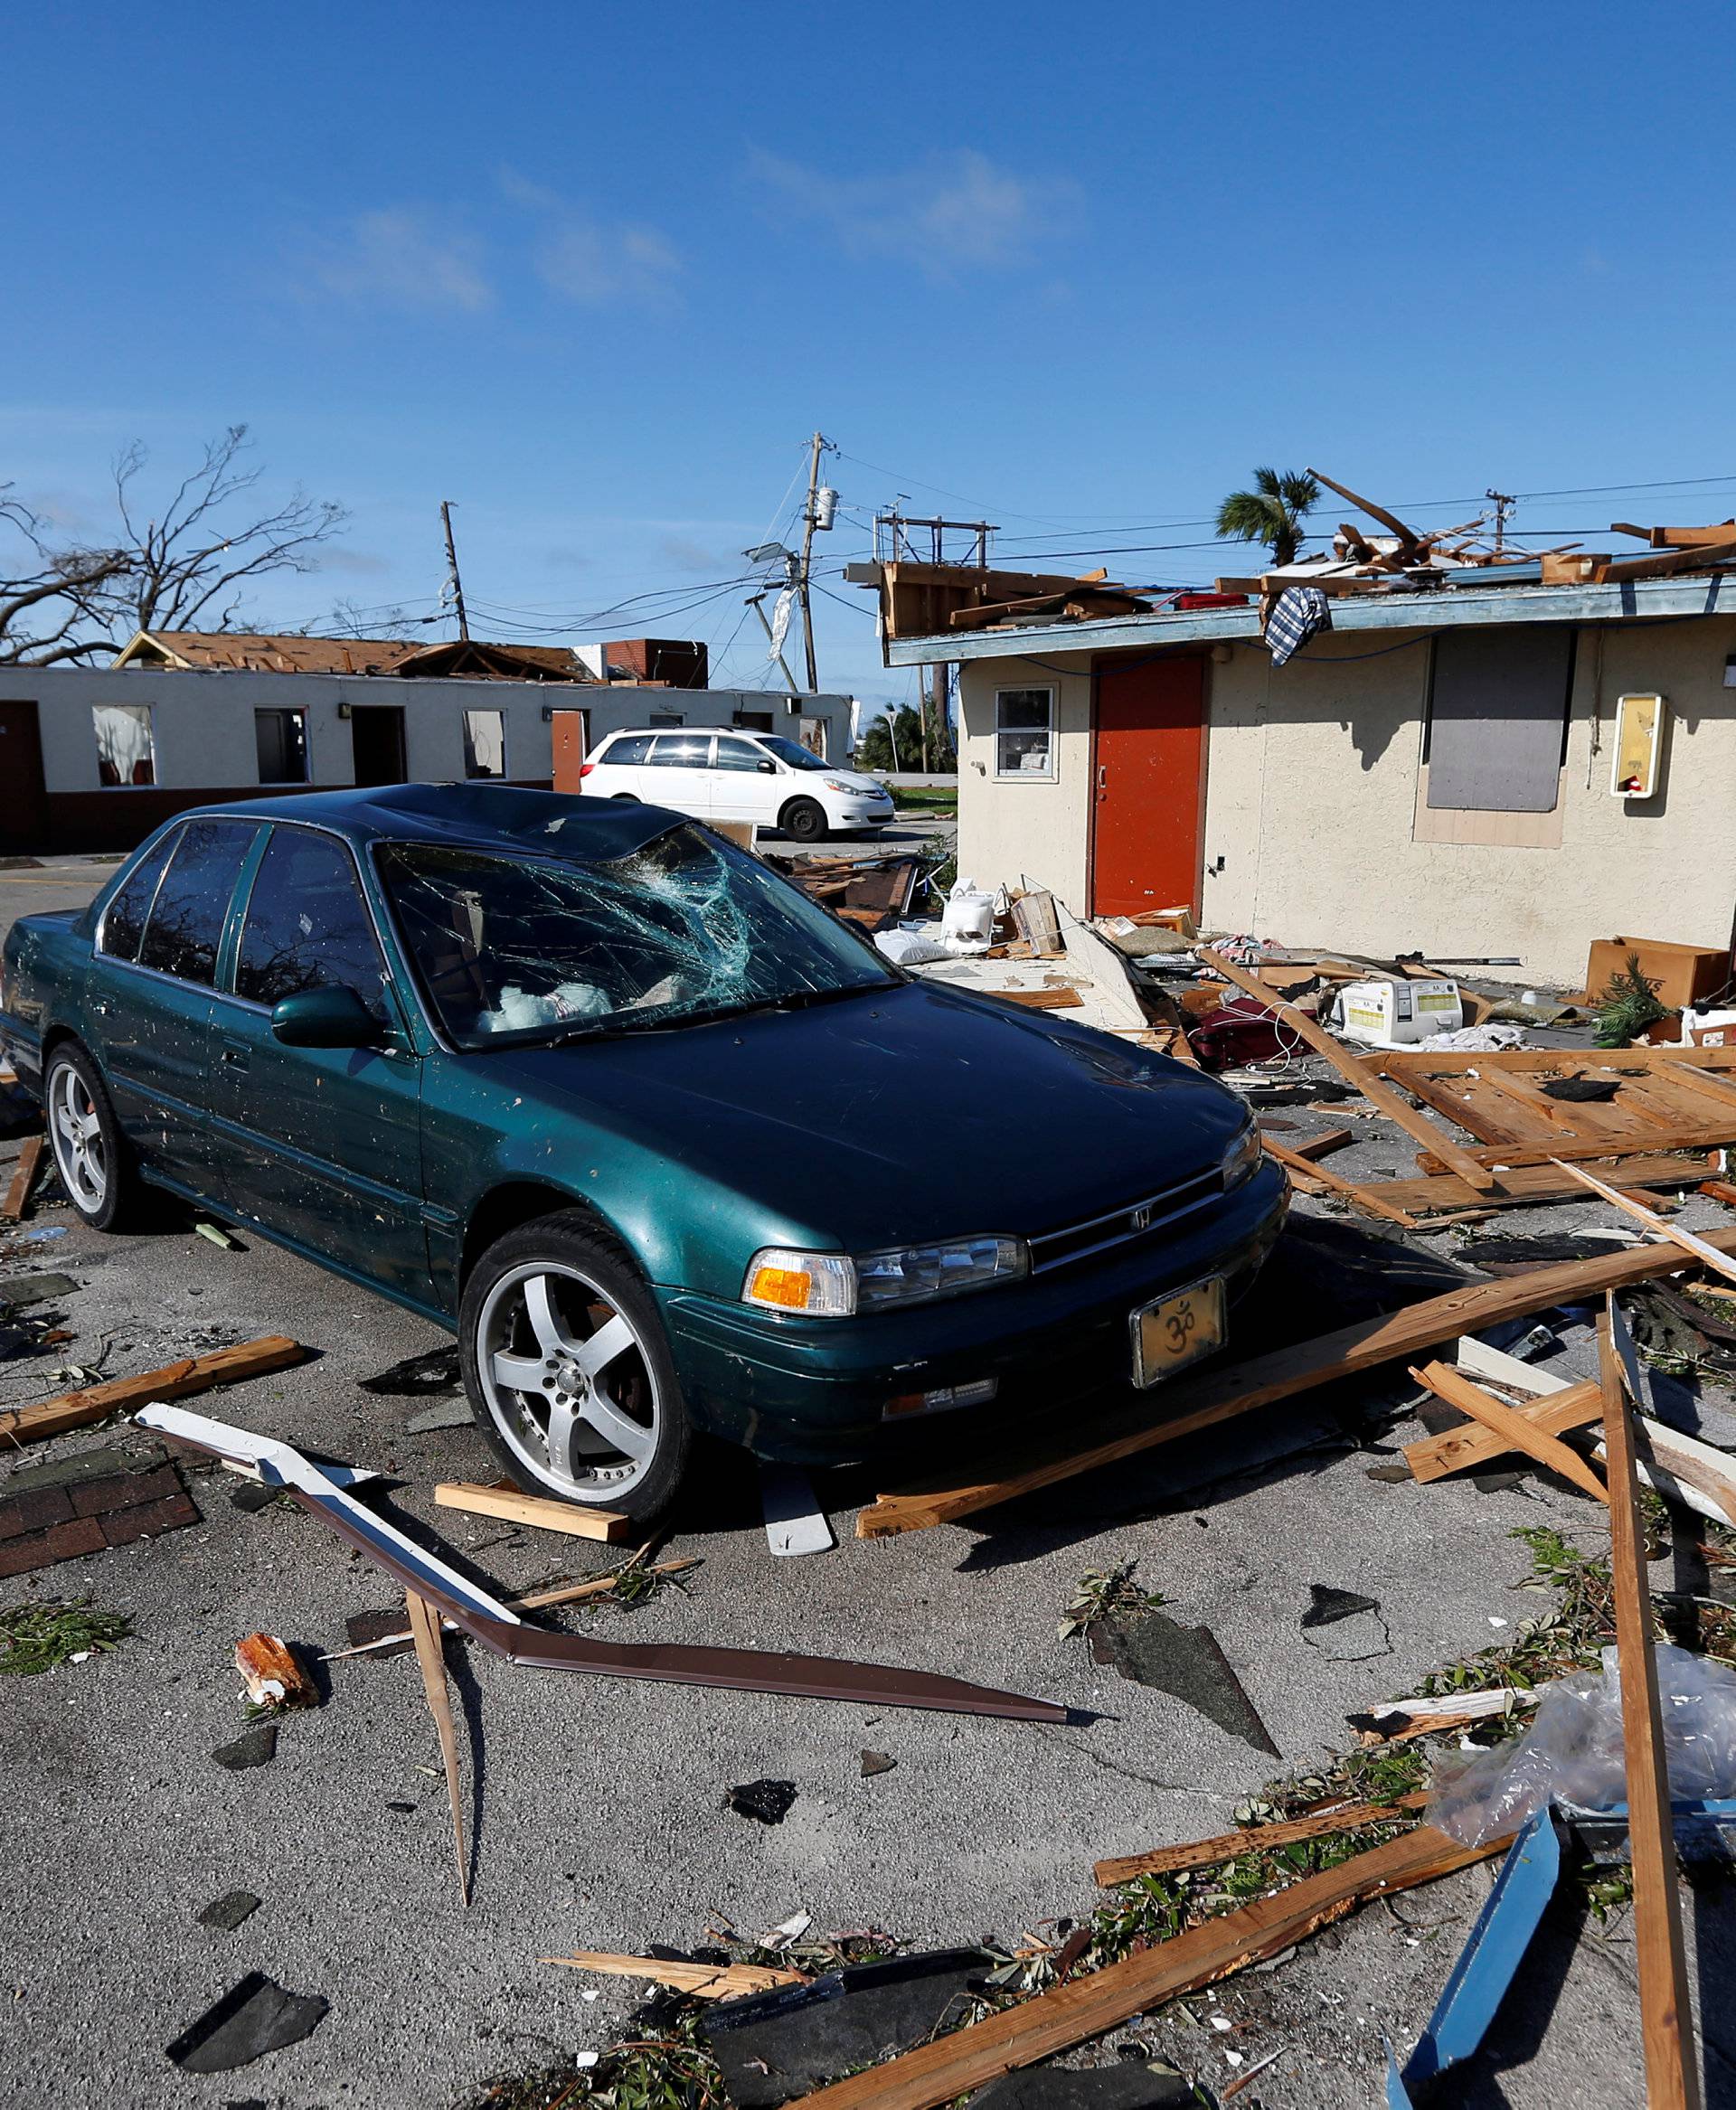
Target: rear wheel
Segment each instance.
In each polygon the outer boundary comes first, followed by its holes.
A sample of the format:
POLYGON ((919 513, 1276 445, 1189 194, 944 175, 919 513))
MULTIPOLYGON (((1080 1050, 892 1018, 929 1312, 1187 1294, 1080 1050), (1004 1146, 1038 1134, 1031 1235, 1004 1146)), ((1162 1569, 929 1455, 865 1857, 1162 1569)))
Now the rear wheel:
POLYGON ((783 812, 779 824, 783 832, 799 842, 816 842, 826 834, 827 824, 825 809, 816 802, 808 798, 800 798, 792 802, 783 812))
POLYGON ((580 1505, 618 1510, 646 1523, 669 1505, 686 1465, 693 1436, 656 1306, 620 1249, 598 1238, 588 1219, 574 1210, 539 1220, 505 1236, 484 1255, 464 1289, 458 1340, 464 1377, 479 1424, 507 1473, 524 1488, 580 1505))
POLYGON ((52 1054, 43 1084, 47 1125, 60 1182, 76 1213, 95 1229, 108 1230, 125 1215, 135 1196, 130 1163, 110 1098, 94 1060, 75 1043, 65 1042, 52 1054))

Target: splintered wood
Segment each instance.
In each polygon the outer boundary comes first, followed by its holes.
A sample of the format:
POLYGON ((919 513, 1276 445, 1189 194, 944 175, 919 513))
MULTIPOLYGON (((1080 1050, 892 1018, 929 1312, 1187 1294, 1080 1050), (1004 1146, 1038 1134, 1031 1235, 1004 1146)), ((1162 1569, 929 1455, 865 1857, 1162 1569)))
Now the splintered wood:
POLYGON ((288 1645, 277 1636, 257 1631, 236 1642, 234 1655, 250 1704, 284 1710, 317 1704, 317 1690, 288 1645))
POLYGON ((468 1857, 463 1817, 456 1728, 450 1702, 439 1611, 418 1592, 406 1593, 406 1612, 429 1707, 435 1723, 445 1771, 462 1903, 467 1907, 470 1900, 468 1857))
POLYGON ((302 1360, 307 1351, 288 1337, 264 1337, 135 1376, 110 1380, 33 1405, 0 1412, 0 1443, 39 1440, 107 1418, 109 1415, 154 1402, 171 1401, 231 1382, 286 1368, 302 1360))

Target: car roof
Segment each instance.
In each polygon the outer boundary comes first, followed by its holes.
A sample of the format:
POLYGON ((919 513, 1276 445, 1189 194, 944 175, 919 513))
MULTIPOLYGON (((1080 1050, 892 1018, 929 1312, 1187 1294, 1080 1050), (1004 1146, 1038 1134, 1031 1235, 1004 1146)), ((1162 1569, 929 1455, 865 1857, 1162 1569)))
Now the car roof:
POLYGON ((646 726, 617 728, 605 734, 599 742, 599 749, 625 737, 684 737, 718 735, 755 740, 773 736, 760 729, 735 726, 694 725, 691 726, 646 726))
POLYGON ((211 805, 177 815, 177 820, 222 815, 254 820, 309 823, 338 832, 358 845, 387 841, 537 850, 547 854, 601 863, 629 855, 676 826, 689 824, 689 817, 650 804, 630 804, 486 783, 455 782, 347 788, 211 805))

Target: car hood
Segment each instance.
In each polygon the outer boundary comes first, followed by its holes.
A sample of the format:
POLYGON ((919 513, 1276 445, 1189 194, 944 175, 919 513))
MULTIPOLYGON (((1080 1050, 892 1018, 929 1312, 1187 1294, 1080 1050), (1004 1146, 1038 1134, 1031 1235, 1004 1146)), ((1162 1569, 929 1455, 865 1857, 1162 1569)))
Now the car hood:
POLYGON ((850 1249, 974 1231, 1040 1235, 1157 1192, 1213 1167, 1248 1120, 1241 1100, 1195 1070, 1092 1031, 917 981, 785 1013, 760 1013, 681 1030, 469 1057, 514 1096, 627 1137, 797 1227, 850 1249))

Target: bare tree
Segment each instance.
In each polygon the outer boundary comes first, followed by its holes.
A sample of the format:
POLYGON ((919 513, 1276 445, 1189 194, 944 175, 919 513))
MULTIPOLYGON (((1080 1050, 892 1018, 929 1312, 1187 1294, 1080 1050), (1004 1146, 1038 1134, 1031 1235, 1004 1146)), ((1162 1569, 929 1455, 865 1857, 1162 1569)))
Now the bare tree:
POLYGON ((0 664, 51 664, 111 650, 107 639, 88 635, 96 622, 92 606, 99 593, 115 587, 129 561, 125 551, 51 546, 42 518, 11 495, 11 485, 0 485, 0 525, 17 546, 16 554, 0 560, 0 664))
POLYGON ((317 569, 316 550, 348 523, 348 510, 334 501, 310 501, 298 487, 278 509, 240 527, 228 525, 236 506, 258 484, 263 470, 242 460, 251 447, 246 425, 234 425, 205 447, 202 463, 183 479, 159 514, 144 519, 135 489, 150 458, 142 443, 135 442, 121 454, 115 466, 117 501, 129 559, 124 581, 103 598, 111 627, 221 630, 234 626, 249 581, 279 571, 307 573, 317 569))

